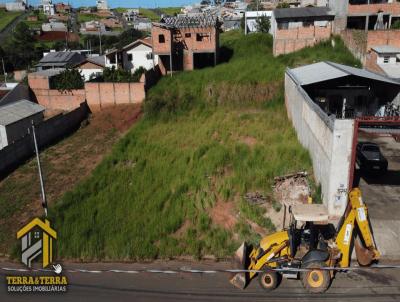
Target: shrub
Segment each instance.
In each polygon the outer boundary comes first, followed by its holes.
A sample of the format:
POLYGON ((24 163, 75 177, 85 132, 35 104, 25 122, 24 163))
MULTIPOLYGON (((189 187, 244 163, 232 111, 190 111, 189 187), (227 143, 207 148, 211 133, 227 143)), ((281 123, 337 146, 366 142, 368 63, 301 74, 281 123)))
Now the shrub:
POLYGON ((68 68, 59 74, 51 78, 50 87, 54 89, 56 89, 60 91, 70 91, 76 89, 83 89, 84 87, 84 81, 82 76, 79 71, 75 69, 70 69, 68 68))

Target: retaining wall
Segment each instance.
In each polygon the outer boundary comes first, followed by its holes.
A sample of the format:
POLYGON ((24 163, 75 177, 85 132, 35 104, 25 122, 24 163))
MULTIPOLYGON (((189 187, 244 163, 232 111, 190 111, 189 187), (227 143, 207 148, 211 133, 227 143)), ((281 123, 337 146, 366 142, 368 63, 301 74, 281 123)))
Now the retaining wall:
POLYGON ((310 153, 312 159, 314 176, 321 187, 323 203, 327 206, 330 216, 335 217, 340 217, 343 213, 347 204, 347 192, 348 188, 354 125, 354 120, 332 120, 324 113, 320 107, 311 100, 301 86, 296 83, 288 70, 285 75, 285 101, 289 118, 292 122, 300 142, 310 153))

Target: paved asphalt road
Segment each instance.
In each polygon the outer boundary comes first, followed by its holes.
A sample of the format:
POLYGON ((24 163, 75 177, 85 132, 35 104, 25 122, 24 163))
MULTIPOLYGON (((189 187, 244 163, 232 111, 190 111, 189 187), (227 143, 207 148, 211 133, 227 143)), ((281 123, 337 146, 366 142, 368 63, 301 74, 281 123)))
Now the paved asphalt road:
MULTIPOLYGON (((257 280, 253 280, 246 290, 242 291, 235 288, 228 282, 228 274, 224 273, 210 274, 192 274, 186 273, 170 274, 148 273, 133 274, 106 272, 98 273, 65 273, 69 280, 68 293, 45 295, 47 294, 13 294, 7 293, 6 285, 0 287, 0 301, 83 301, 87 302, 94 301, 228 301, 232 302, 237 301, 400 301, 400 270, 386 269, 359 272, 339 273, 333 281, 331 288, 324 295, 313 295, 307 294, 301 285, 300 281, 294 280, 283 280, 279 288, 272 292, 266 293, 259 288, 257 280)), ((78 264, 63 264, 64 271, 79 268, 91 270, 100 270, 119 269, 123 270, 146 269, 178 269, 184 267, 189 268, 212 269, 224 269, 229 268, 229 263, 223 263, 203 262, 199 263, 187 262, 156 262, 149 264, 78 264)), ((0 277, 5 285, 5 276, 22 274, 0 270, 0 277)), ((19 265, 0 262, 0 267, 23 267, 19 265)))

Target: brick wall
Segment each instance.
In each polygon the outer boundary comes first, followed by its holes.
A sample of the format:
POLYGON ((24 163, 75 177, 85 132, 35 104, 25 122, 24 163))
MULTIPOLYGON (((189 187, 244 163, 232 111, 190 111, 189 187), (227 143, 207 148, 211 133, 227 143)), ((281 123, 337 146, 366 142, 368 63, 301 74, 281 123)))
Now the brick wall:
POLYGON ((321 41, 329 39, 331 35, 332 26, 331 22, 327 27, 309 26, 311 27, 303 27, 291 29, 278 29, 275 33, 273 47, 273 52, 275 56, 282 54, 290 53, 301 49, 308 46, 312 46, 321 41))
POLYGON ((68 91, 62 91, 49 89, 49 78, 41 76, 33 75, 28 75, 28 83, 35 96, 38 103, 42 105, 47 109, 69 111, 79 107, 81 103, 86 102, 92 111, 101 110, 102 107, 121 104, 140 103, 144 101, 148 89, 157 82, 161 75, 159 65, 153 70, 147 71, 142 77, 138 83, 106 83, 86 82, 84 89, 68 91))
POLYGON ((143 81, 138 83, 85 83, 85 89, 86 101, 91 110, 100 110, 107 106, 112 106, 120 104, 135 103, 141 103, 145 98, 145 90, 143 81))
POLYGON ((364 15, 377 14, 379 10, 380 11, 381 11, 395 15, 400 15, 400 3, 399 3, 393 2, 395 3, 390 3, 370 4, 348 5, 348 14, 351 15, 364 15))
POLYGON ((398 47, 400 48, 400 30, 378 30, 376 31, 368 31, 367 51, 368 50, 370 50, 372 46, 385 45, 389 45, 393 46, 398 47))
POLYGON ((365 68, 371 71, 383 74, 385 74, 383 70, 378 66, 377 61, 377 53, 373 51, 370 51, 366 56, 365 64, 365 68))

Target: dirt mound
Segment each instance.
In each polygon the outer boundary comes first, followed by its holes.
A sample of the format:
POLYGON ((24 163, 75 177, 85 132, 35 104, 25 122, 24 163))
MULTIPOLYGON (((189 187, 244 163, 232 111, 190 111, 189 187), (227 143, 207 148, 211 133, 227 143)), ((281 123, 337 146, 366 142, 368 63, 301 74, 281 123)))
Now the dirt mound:
POLYGON ((302 203, 307 203, 308 197, 312 193, 308 181, 306 171, 293 174, 287 175, 275 178, 275 183, 273 192, 275 200, 281 203, 285 203, 286 205, 290 205, 302 203))

